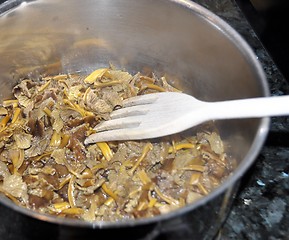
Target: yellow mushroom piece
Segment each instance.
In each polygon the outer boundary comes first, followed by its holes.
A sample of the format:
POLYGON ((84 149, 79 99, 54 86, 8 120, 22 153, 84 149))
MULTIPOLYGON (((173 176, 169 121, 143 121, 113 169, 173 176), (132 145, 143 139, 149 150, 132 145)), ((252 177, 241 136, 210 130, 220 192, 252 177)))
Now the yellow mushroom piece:
POLYGON ((86 110, 78 105, 79 104, 73 103, 67 99, 63 99, 63 102, 68 105, 69 105, 71 109, 76 111, 80 113, 83 116, 81 117, 90 116, 94 116, 94 114, 93 113, 86 110))
POLYGON ((61 134, 56 131, 54 131, 50 141, 50 146, 54 147, 58 147, 61 143, 61 134))
POLYGON ((142 203, 141 201, 137 207, 137 211, 141 211, 147 209, 148 207, 148 203, 143 201, 142 203))
POLYGON ((109 146, 106 142, 99 142, 97 143, 96 143, 99 148, 101 151, 103 155, 107 161, 110 161, 113 156, 113 154, 109 146))
POLYGON ((51 118, 52 117, 52 113, 50 109, 46 107, 43 109, 43 111, 47 116, 51 118))
POLYGON ((81 177, 79 178, 84 179, 89 179, 93 178, 93 171, 92 173, 91 169, 87 168, 81 173, 81 177))
POLYGON ((87 95, 90 93, 91 89, 92 88, 88 87, 85 92, 83 96, 83 101, 86 102, 87 100, 87 95))
POLYGON ((156 187, 155 185, 154 190, 160 198, 166 202, 171 205, 179 205, 179 201, 169 196, 168 196, 161 192, 161 191, 157 185, 156 187))
POLYGON ((146 156, 150 150, 151 151, 153 148, 153 146, 149 141, 144 147, 141 155, 137 161, 134 165, 129 171, 128 173, 131 175, 133 175, 135 171, 140 164, 146 156))
POLYGON ((18 106, 18 100, 16 99, 10 99, 8 100, 4 100, 2 104, 4 108, 5 107, 12 106, 13 108, 18 106))
POLYGON ((82 214, 84 213, 84 209, 75 207, 71 208, 65 209, 61 211, 62 214, 73 215, 77 215, 82 214))
POLYGON ((15 174, 22 165, 24 161, 24 150, 22 149, 11 149, 9 152, 9 156, 12 161, 14 169, 14 172, 15 174))
POLYGON ((151 180, 143 169, 139 171, 138 170, 137 174, 142 183, 145 185, 151 182, 151 180))
POLYGON ((86 136, 92 135, 93 134, 97 132, 97 131, 90 127, 89 127, 87 131, 86 132, 86 136))
POLYGON ((17 107, 14 109, 13 117, 11 121, 12 124, 14 124, 18 119, 21 112, 21 109, 17 107))
POLYGON ((116 80, 111 80, 113 81, 106 82, 100 83, 102 82, 95 82, 94 85, 96 87, 102 88, 111 86, 116 85, 122 83, 122 81, 116 80))
POLYGON ((34 157, 31 158, 32 161, 35 162, 39 161, 46 157, 49 157, 52 153, 52 151, 48 152, 46 152, 38 156, 34 157))
POLYGON ((101 187, 102 187, 102 189, 105 193, 116 201, 118 198, 118 196, 108 187, 106 183, 103 183, 101 187))
POLYGON ((75 206, 74 188, 74 184, 75 180, 76 179, 74 175, 70 178, 68 188, 68 200, 71 207, 72 208, 76 207, 75 206))
POLYGON ((59 213, 66 209, 70 208, 70 204, 67 202, 59 202, 61 203, 56 203, 52 205, 52 210, 59 213))
POLYGON ((75 75, 73 74, 58 74, 60 75, 56 75, 52 77, 52 81, 53 80, 61 82, 66 82, 64 81, 68 79, 73 76, 75 75))
POLYGON ((157 199, 155 198, 151 198, 148 204, 148 208, 150 208, 154 207, 157 202, 157 199))
POLYGON ((51 82, 51 80, 48 81, 44 84, 39 87, 38 90, 40 92, 44 91, 50 84, 51 82))
POLYGON ((109 206, 115 201, 112 197, 109 197, 104 203, 104 205, 109 206))
POLYGON ((100 169, 104 169, 106 167, 105 164, 101 163, 94 165, 91 169, 92 172, 95 172, 99 170, 100 169))
POLYGON ((3 107, 0 107, 0 115, 7 115, 8 113, 7 109, 3 107))
POLYGON ((178 143, 180 144, 175 144, 175 145, 170 147, 168 151, 170 153, 172 153, 179 150, 184 149, 193 149, 195 146, 195 144, 189 143, 178 143))
POLYGON ((207 193, 209 193, 203 185, 199 182, 196 184, 199 189, 202 193, 202 194, 207 195, 209 194, 207 193))
POLYGON ((108 69, 106 68, 101 68, 99 69, 98 69, 93 72, 84 79, 84 82, 90 84, 92 84, 98 80, 105 74, 108 69))
POLYGON ((5 128, 11 117, 8 113, 4 118, 3 117, 0 123, 0 126, 1 128, 5 128))
POLYGON ((62 134, 61 138, 61 142, 59 146, 59 148, 63 148, 68 144, 70 137, 70 135, 66 134, 62 134))
POLYGON ((141 91, 146 89, 150 89, 155 90, 159 92, 166 92, 167 90, 162 87, 159 86, 154 84, 146 83, 148 84, 143 84, 141 87, 141 91))
POLYGON ((68 183, 69 183, 72 175, 70 174, 66 176, 59 184, 59 189, 60 189, 68 183))
POLYGON ((153 207, 157 204, 158 200, 154 197, 152 195, 152 191, 150 191, 152 190, 148 191, 148 200, 149 198, 148 208, 152 208, 153 207))
POLYGON ((191 176, 189 183, 191 185, 196 185, 199 181, 200 176, 201 178, 201 172, 194 172, 191 176))
POLYGON ((152 84, 155 83, 155 79, 152 78, 147 76, 140 76, 140 80, 145 81, 146 81, 152 84))
POLYGON ((204 172, 206 169, 206 167, 201 165, 187 165, 189 166, 182 167, 181 170, 196 171, 200 172, 204 172))

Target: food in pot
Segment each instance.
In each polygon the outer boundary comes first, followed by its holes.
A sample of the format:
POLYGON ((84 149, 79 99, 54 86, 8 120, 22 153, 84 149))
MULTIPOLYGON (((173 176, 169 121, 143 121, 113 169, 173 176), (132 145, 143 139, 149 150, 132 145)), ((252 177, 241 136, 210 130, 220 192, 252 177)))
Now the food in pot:
POLYGON ((121 108, 123 100, 133 96, 161 91, 179 91, 168 83, 165 77, 145 76, 138 73, 134 75, 124 71, 110 67, 98 69, 87 76, 72 74, 43 77, 38 81, 24 79, 13 89, 14 99, 3 101, 0 111, 0 191, 13 201, 17 205, 44 213, 62 217, 78 218, 88 221, 114 221, 150 217, 168 212, 193 202, 206 195, 219 186, 232 170, 232 165, 224 151, 223 143, 217 132, 206 129, 190 135, 184 133, 153 140, 109 142, 101 142, 88 145, 84 145, 84 139, 94 131, 96 125, 108 119, 110 114, 114 109, 121 108))

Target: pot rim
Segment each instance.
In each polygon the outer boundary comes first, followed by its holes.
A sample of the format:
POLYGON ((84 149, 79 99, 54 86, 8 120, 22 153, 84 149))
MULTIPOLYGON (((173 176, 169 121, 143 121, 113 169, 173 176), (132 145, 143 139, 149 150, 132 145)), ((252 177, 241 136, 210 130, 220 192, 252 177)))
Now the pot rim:
MULTIPOLYGON (((193 203, 165 214, 160 215, 148 218, 138 219, 128 219, 124 221, 118 221, 114 222, 102 221, 88 222, 83 220, 62 218, 46 214, 41 213, 18 206, 5 197, 0 196, 0 202, 11 209, 23 214, 42 221, 68 226, 73 227, 88 227, 96 229, 116 227, 118 228, 150 224, 176 217, 177 217, 189 211, 191 211, 207 203, 234 185, 243 175, 254 162, 264 143, 269 130, 270 118, 266 117, 261 119, 256 135, 250 149, 240 165, 224 182, 222 185, 206 196, 193 203)), ((248 44, 238 32, 226 22, 215 14, 204 7, 194 2, 187 0, 168 0, 193 12, 198 15, 223 33, 226 37, 230 39, 247 60, 253 67, 257 77, 259 78, 264 97, 271 95, 269 89, 265 74, 260 63, 257 59, 256 55, 248 44)), ((13 0, 9 0, 5 3, 13 3, 13 0)), ((20 4, 25 1, 16 1, 20 4)))

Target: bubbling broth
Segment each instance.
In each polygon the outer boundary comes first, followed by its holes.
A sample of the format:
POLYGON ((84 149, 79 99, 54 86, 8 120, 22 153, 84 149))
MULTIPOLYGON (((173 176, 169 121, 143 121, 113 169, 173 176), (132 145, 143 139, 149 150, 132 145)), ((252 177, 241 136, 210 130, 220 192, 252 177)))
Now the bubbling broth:
POLYGON ((85 145, 84 141, 87 136, 95 133, 94 127, 109 118, 112 111, 122 107, 122 100, 138 95, 164 91, 180 91, 167 82, 166 77, 158 77, 153 74, 147 76, 139 73, 132 75, 128 72, 111 67, 94 70, 90 75, 70 74, 43 77, 38 81, 23 78, 13 89, 13 99, 3 101, 0 110, 0 192, 5 195, 17 205, 36 211, 61 217, 76 218, 88 221, 115 221, 151 217, 171 211, 191 203, 208 194, 220 185, 232 171, 232 164, 224 151, 224 145, 217 131, 210 127, 202 127, 196 132, 176 134, 154 140, 102 142, 85 145))

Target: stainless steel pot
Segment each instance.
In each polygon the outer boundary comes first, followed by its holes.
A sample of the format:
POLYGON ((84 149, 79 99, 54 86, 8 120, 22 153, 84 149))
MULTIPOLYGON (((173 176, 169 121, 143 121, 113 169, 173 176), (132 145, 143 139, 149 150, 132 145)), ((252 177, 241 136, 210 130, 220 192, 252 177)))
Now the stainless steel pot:
MULTIPOLYGON (((9 95, 18 78, 28 76, 37 80, 39 74, 82 72, 89 72, 98 67, 108 66, 109 61, 119 68, 124 68, 131 72, 153 71, 159 75, 167 74, 174 83, 200 99, 210 101, 243 98, 269 95, 267 83, 261 67, 250 47, 229 25, 207 10, 188 0, 69 0, 46 0, 24 1, 10 0, 0 6, 0 90, 0 99, 6 99, 9 95)), ((121 222, 87 222, 71 219, 65 219, 48 216, 20 208, 1 195, 0 202, 10 208, 38 220, 58 224, 63 234, 71 237, 78 232, 94 231, 96 235, 103 234, 108 239, 115 234, 119 234, 127 239, 153 239, 165 234, 170 239, 175 239, 177 235, 174 229, 182 229, 184 234, 193 232, 189 239, 210 239, 215 235, 227 215, 240 178, 252 163, 262 146, 269 126, 269 118, 257 119, 218 121, 216 124, 227 147, 227 153, 237 160, 237 168, 224 184, 206 197, 190 205, 170 213, 152 218, 121 222)))

